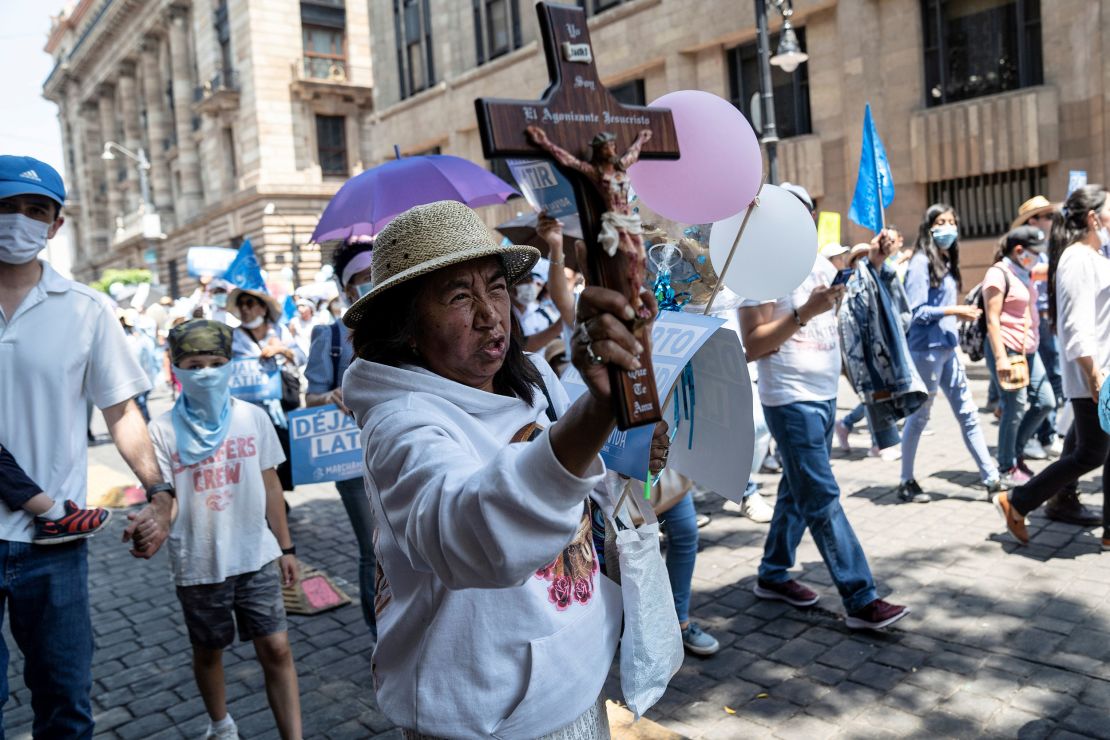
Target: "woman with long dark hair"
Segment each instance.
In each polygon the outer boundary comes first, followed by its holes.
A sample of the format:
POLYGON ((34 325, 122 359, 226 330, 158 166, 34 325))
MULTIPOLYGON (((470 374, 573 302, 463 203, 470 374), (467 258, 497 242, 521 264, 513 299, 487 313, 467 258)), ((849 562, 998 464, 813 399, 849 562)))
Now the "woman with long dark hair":
POLYGON ((1050 321, 1056 332, 1060 350, 1064 395, 1071 402, 1075 423, 1066 440, 1062 456, 1027 483, 995 498, 995 503, 1012 535, 1024 545, 1029 539, 1024 516, 1083 475, 1101 466, 1104 503, 1102 548, 1110 550, 1110 436, 1099 425, 1098 402, 1100 390, 1110 370, 1110 261, 1104 256, 1110 245, 1110 197, 1101 185, 1088 185, 1074 191, 1065 202, 1064 215, 1055 215, 1050 241, 1048 283, 1050 321))
POLYGON ((978 320, 981 311, 977 308, 958 303, 958 293, 962 286, 959 264, 958 221, 954 208, 941 202, 929 206, 919 227, 913 253, 906 271, 905 287, 912 317, 907 337, 910 354, 929 394, 929 400, 908 418, 903 432, 901 481, 898 490, 898 498, 905 502, 927 503, 931 498, 914 479, 914 466, 917 448, 938 390, 942 390, 959 421, 964 442, 977 464, 981 480, 990 494, 1001 490, 1000 473, 991 458, 978 421, 978 410, 969 390, 965 370, 955 350, 958 344, 957 322, 978 320))

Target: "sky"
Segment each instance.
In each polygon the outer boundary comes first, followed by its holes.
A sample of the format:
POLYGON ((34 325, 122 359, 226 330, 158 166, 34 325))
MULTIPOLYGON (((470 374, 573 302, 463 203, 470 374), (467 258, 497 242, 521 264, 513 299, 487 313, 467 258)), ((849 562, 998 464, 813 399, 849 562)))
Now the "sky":
MULTIPOLYGON (((59 0, 0 0, 0 68, 7 71, 0 85, 5 103, 0 108, 0 153, 32 156, 54 166, 65 178, 63 150, 56 106, 42 97, 42 85, 53 67, 53 58, 43 50, 49 33, 51 13, 57 13, 64 3, 59 0)), ((64 228, 62 233, 48 244, 47 259, 60 271, 68 275, 70 261, 69 230, 64 228)))

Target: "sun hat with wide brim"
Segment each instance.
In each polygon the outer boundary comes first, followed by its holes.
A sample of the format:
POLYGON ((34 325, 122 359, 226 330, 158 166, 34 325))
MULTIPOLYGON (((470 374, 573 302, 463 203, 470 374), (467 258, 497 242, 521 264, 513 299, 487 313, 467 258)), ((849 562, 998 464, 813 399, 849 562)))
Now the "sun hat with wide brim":
POLYGON ((278 323, 284 314, 281 307, 273 297, 264 291, 251 289, 235 288, 228 296, 226 311, 236 318, 241 320, 240 312, 237 304, 239 295, 245 294, 260 300, 267 308, 267 318, 272 323, 278 323))
POLYGON ((1010 229, 1011 231, 1026 224, 1032 218, 1038 215, 1049 213, 1059 210, 1059 205, 1051 203, 1048 199, 1041 195, 1037 195, 1023 203, 1019 206, 1017 218, 1012 223, 1010 229))
POLYGON ((529 246, 513 245, 502 246, 474 210, 456 201, 438 201, 414 207, 400 214, 383 229, 376 238, 371 267, 374 288, 352 305, 344 315, 344 323, 350 328, 355 328, 367 314, 376 298, 386 291, 408 281, 448 266, 495 255, 502 260, 509 286, 529 275, 540 256, 539 250, 529 246))

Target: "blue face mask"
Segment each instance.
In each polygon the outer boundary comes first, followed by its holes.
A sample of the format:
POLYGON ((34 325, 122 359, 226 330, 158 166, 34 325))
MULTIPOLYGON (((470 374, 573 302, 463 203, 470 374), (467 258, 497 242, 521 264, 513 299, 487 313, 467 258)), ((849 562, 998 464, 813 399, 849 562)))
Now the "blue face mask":
POLYGON ((228 296, 226 293, 217 293, 212 295, 212 301, 214 305, 218 308, 222 309, 226 308, 228 296))
POLYGON ((230 413, 231 409, 229 383, 232 371, 232 364, 228 363, 219 367, 189 370, 174 367, 174 372, 182 387, 182 392, 173 408, 172 419, 179 455, 184 465, 193 465, 212 455, 226 437, 230 424, 230 413))
POLYGON ((374 286, 372 282, 368 281, 364 283, 354 286, 360 298, 372 291, 374 286))
POLYGON ((930 233, 934 243, 939 248, 943 250, 949 249, 955 242, 958 238, 959 234, 958 227, 954 225, 943 225, 932 228, 930 233))

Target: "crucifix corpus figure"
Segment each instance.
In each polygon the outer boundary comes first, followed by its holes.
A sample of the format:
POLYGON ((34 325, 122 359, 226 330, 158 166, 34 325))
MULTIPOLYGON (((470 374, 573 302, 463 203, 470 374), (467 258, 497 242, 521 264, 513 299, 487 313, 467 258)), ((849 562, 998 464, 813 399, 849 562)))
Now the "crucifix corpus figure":
POLYGON ((562 166, 579 172, 593 184, 605 205, 597 241, 609 258, 615 258, 618 251, 625 256, 625 263, 623 292, 628 296, 640 322, 650 320, 652 316, 640 297, 646 276, 646 257, 643 243, 640 216, 631 209, 629 202, 630 185, 627 171, 639 158, 641 148, 653 137, 650 129, 641 129, 634 142, 622 156, 618 156, 615 133, 601 132, 590 142, 591 152, 589 161, 583 161, 551 141, 541 127, 532 124, 526 128, 530 141, 547 152, 562 166))

